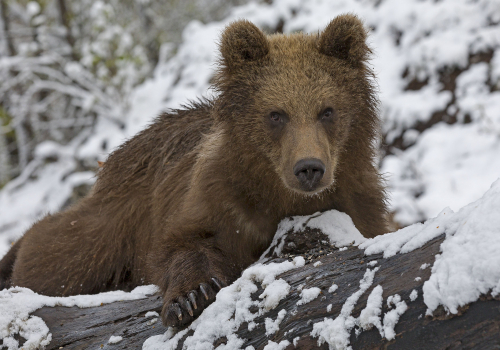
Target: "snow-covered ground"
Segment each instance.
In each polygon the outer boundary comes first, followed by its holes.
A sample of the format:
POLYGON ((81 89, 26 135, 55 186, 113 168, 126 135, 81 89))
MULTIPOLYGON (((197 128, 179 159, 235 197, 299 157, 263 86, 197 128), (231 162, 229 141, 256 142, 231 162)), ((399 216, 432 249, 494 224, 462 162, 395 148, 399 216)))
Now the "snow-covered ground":
MULTIPOLYGON (((284 21, 284 32, 321 30, 336 15, 349 12, 359 15, 371 29, 370 42, 374 52, 372 66, 378 78, 385 143, 390 144, 400 137, 405 149, 394 149, 381 160, 381 170, 386 174, 392 209, 396 212, 395 219, 404 226, 435 217, 426 222, 361 243, 367 254, 383 251, 386 256, 411 251, 438 234, 446 233, 447 238, 432 268, 432 277, 424 284, 424 299, 431 312, 441 303, 452 313, 459 306, 477 299, 480 293, 500 293, 499 230, 500 186, 498 182, 478 201, 455 213, 459 208, 480 198, 500 175, 500 5, 497 0, 443 0, 438 2, 414 0, 352 0, 330 1, 275 0, 272 4, 253 3, 237 8, 224 21, 205 24, 193 21, 185 29, 181 46, 173 53, 167 43, 163 48, 165 60, 160 60, 153 77, 135 89, 129 99, 130 107, 123 120, 124 130, 104 116, 99 117, 94 130, 87 130, 66 147, 49 141, 37 147, 35 158, 19 178, 8 183, 0 192, 0 257, 4 255, 12 241, 16 240, 35 219, 48 212, 57 211, 69 198, 74 187, 94 182, 93 173, 78 171, 78 162, 104 160, 108 154, 102 152, 103 142, 111 149, 143 128, 163 109, 178 107, 189 99, 210 95, 209 84, 217 57, 217 40, 224 26, 235 19, 246 18, 266 30, 276 28, 280 20, 284 21), (455 124, 429 123, 437 111, 459 120, 455 124), (454 66, 458 75, 454 86, 440 80, 444 73, 451 71, 454 66), (418 89, 406 89, 412 81, 426 82, 418 89), (431 125, 424 132, 417 130, 418 123, 431 125), (476 60, 481 52, 485 58, 476 60), (464 282, 458 286, 457 278, 464 282)), ((234 322, 227 326, 228 344, 242 344, 232 333, 238 322, 251 321, 245 293, 257 288, 255 282, 267 286, 261 311, 276 304, 288 289, 274 277, 280 272, 300 266, 303 262, 298 258, 294 262, 265 267, 258 265, 246 270, 239 280, 219 293, 218 300, 190 327, 196 330, 189 341, 214 336, 208 331, 202 334, 195 329, 208 319, 214 320, 237 311, 234 322)), ((359 320, 351 318, 349 303, 358 301, 352 297, 338 317, 315 326, 315 334, 320 341, 345 345, 345 332, 356 325, 368 327, 370 322, 389 338, 406 301, 392 299, 393 313, 385 317, 377 313, 380 298, 376 291, 370 299, 371 305, 359 320)), ((5 338, 32 326, 49 338, 41 323, 26 317, 28 310, 18 315, 0 313, 4 317, 14 317, 7 323, 0 323, 0 335, 5 338)), ((0 310, 14 308, 14 297, 38 298, 28 291, 20 289, 0 292, 0 310)), ((147 340, 144 349, 169 348, 179 337, 168 334, 147 340)), ((332 224, 342 221, 341 227, 348 233, 356 229, 339 213, 329 213, 332 224)), ((377 267, 372 266, 360 284, 360 291, 368 288, 377 267)), ((37 308, 43 304, 54 305, 59 302, 45 299, 35 303, 37 308)), ((270 331, 279 326, 278 320, 269 320, 270 331)), ((270 344, 270 348, 280 349, 287 344, 270 344)), ((324 230, 325 221, 316 221, 324 230)))

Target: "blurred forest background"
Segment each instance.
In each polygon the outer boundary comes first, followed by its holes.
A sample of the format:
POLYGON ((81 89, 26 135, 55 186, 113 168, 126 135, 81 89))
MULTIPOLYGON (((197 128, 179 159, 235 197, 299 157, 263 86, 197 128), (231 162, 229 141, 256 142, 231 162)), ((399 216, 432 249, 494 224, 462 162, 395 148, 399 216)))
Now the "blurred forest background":
POLYGON ((98 164, 117 146, 143 128, 163 110, 177 107, 191 99, 210 95, 209 85, 217 57, 217 41, 223 27, 235 19, 248 18, 268 33, 313 32, 323 29, 335 15, 348 12, 359 14, 371 31, 370 44, 374 51, 372 66, 378 78, 383 125, 379 164, 387 179, 393 216, 397 226, 404 226, 436 215, 448 205, 454 210, 479 198, 500 175, 500 1, 496 0, 316 0, 312 1, 298 0, 251 1, 245 0, 181 0, 162 1, 140 0, 0 0, 0 257, 34 220, 47 213, 61 210, 88 192, 94 181, 98 164))
POLYGON ((174 47, 180 43, 182 30, 193 19, 208 22, 220 19, 235 5, 245 1, 175 0, 168 1, 128 0, 97 1, 93 0, 57 0, 23 1, 1 0, 1 56, 0 115, 2 128, 0 135, 0 187, 19 175, 33 158, 33 152, 37 145, 49 139, 65 145, 83 130, 94 125, 97 116, 102 116, 120 125, 124 123, 122 116, 132 89, 150 76, 160 59, 165 60, 166 49, 174 47), (173 46, 162 47, 163 42, 173 46))

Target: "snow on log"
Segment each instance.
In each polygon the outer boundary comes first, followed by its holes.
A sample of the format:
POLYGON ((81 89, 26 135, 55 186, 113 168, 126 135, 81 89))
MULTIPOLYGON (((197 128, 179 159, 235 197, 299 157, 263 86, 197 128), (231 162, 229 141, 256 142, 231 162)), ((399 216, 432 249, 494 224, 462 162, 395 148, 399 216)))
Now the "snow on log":
POLYGON ((23 287, 0 291, 0 334, 3 339, 3 346, 9 349, 34 349, 45 345, 47 349, 195 349, 244 350, 318 349, 491 349, 500 345, 500 200, 500 180, 482 198, 455 213, 449 209, 443 210, 436 218, 369 240, 361 237, 347 215, 334 211, 309 216, 285 219, 280 225, 273 243, 258 262, 244 271, 239 279, 219 292, 217 299, 194 323, 184 330, 167 329, 157 320, 162 298, 154 295, 154 286, 140 287, 130 293, 115 292, 65 298, 52 298, 37 295, 23 287))

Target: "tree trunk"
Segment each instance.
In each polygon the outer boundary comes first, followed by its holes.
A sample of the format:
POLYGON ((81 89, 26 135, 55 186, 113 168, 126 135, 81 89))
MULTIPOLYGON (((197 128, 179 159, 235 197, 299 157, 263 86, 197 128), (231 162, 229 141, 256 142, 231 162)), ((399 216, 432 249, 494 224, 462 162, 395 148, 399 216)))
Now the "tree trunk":
POLYGON ((4 36, 5 41, 6 43, 6 47, 8 51, 8 56, 14 56, 17 54, 14 45, 11 34, 9 33, 10 23, 8 15, 8 5, 6 1, 7 0, 0 0, 0 12, 2 24, 3 28, 2 29, 4 36))
POLYGON ((75 40, 71 33, 70 18, 66 5, 65 0, 58 0, 57 2, 58 4, 60 19, 61 24, 65 27, 66 31, 66 40, 68 43, 71 49, 71 56, 74 61, 78 61, 78 58, 74 48, 75 40))
MULTIPOLYGON (((444 236, 434 239, 415 251, 384 259, 381 254, 365 256, 363 250, 353 247, 340 251, 325 244, 325 237, 320 232, 307 228, 305 233, 287 235, 286 248, 291 240, 295 246, 293 250, 283 251, 282 256, 273 258, 268 262, 280 262, 300 254, 306 259, 306 265, 279 275, 291 286, 290 292, 275 309, 255 319, 256 326, 251 332, 244 323, 237 332, 239 338, 246 339, 243 349, 250 345, 257 350, 264 348, 270 339, 277 343, 285 339, 291 343, 285 349, 328 349, 326 342, 318 347, 318 339, 310 335, 314 324, 327 318, 336 319, 346 300, 360 288, 360 281, 367 270, 369 262, 378 261, 369 266, 379 266, 372 285, 359 298, 351 315, 357 317, 366 306, 368 295, 379 283, 383 288, 384 301, 388 296, 399 294, 408 306, 395 326, 395 338, 389 341, 382 338, 376 328, 362 332, 357 336, 353 328, 350 337, 350 343, 353 349, 495 349, 500 347, 500 300, 487 296, 461 309, 457 315, 449 315, 441 308, 436 309, 433 316, 426 316, 426 306, 423 300, 422 285, 431 275, 431 268, 421 269, 422 264, 433 264, 444 236), (304 288, 318 287, 322 290, 320 296, 305 305, 297 307, 296 303, 300 298, 300 285, 304 288), (266 336, 265 318, 276 319, 278 312, 284 309, 288 311, 277 332, 270 336, 266 336), (339 287, 334 293, 328 293, 333 281, 339 287), (409 297, 414 289, 419 293, 413 302, 409 297), (331 310, 326 309, 331 303, 331 310), (320 261, 321 265, 313 264, 320 261)), ((52 333, 52 342, 47 349, 94 349, 98 348, 121 349, 141 349, 144 340, 151 336, 164 333, 166 329, 162 324, 144 316, 149 311, 161 311, 161 299, 158 295, 147 299, 121 302, 86 309, 58 307, 40 309, 34 313, 45 321, 52 333), (111 335, 124 337, 122 341, 115 344, 107 344, 111 335)), ((223 337, 214 343, 215 348, 226 341, 223 337)), ((390 309, 383 303, 382 315, 390 309)), ((261 289, 254 294, 256 300, 261 293, 261 289)), ((182 349, 182 340, 176 349, 182 349)))

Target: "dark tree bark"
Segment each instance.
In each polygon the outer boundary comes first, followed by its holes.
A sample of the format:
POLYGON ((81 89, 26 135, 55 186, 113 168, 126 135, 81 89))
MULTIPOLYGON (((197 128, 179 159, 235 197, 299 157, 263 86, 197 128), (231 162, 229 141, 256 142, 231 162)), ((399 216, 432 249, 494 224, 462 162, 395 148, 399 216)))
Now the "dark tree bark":
POLYGON ((0 15, 1 15, 4 37, 8 51, 8 56, 15 56, 17 53, 13 42, 12 37, 9 32, 10 27, 10 23, 8 15, 8 9, 7 0, 0 0, 0 15))
MULTIPOLYGON (((442 308, 435 311, 433 317, 425 316, 426 306, 423 301, 422 285, 431 275, 431 268, 421 270, 420 266, 425 263, 433 263, 444 236, 436 238, 415 251, 385 259, 380 254, 365 256, 363 250, 353 247, 343 251, 333 249, 321 242, 325 239, 319 232, 307 229, 307 233, 291 234, 287 239, 295 243, 294 250, 284 251, 282 257, 275 257, 270 261, 279 262, 298 254, 303 255, 308 263, 303 267, 291 270, 279 276, 291 286, 290 293, 276 308, 256 319, 257 326, 250 332, 244 323, 237 332, 239 337, 247 340, 242 348, 251 345, 256 349, 263 349, 270 339, 275 342, 301 337, 296 347, 291 343, 286 349, 329 349, 327 344, 318 345, 318 339, 310 336, 314 323, 321 321, 326 317, 335 319, 347 298, 359 289, 359 283, 367 269, 369 262, 375 260, 380 267, 370 288, 361 296, 351 315, 357 317, 366 305, 368 295, 375 286, 382 285, 384 301, 389 295, 399 294, 409 307, 400 318, 395 328, 396 336, 394 340, 382 339, 376 327, 357 336, 352 330, 350 340, 352 349, 495 349, 500 347, 500 300, 487 296, 461 309, 457 315, 448 315, 442 308), (304 288, 319 287, 322 291, 319 297, 307 304, 297 307, 296 303, 300 299, 298 287, 303 284, 304 288), (269 337, 265 335, 264 318, 276 319, 278 312, 286 308, 287 313, 277 332, 269 337), (409 296, 414 288, 418 291, 418 298, 411 303, 409 296), (340 287, 333 293, 327 292, 333 282, 340 287), (312 262, 321 261, 322 265, 315 267, 312 262), (326 311, 328 304, 332 304, 331 312, 326 311), (297 313, 289 312, 296 309, 297 313)), ((160 322, 151 323, 151 318, 143 317, 147 311, 161 311, 161 299, 158 295, 147 299, 121 302, 86 309, 57 307, 40 309, 34 313, 44 319, 52 333, 52 341, 48 349, 86 349, 90 348, 141 349, 144 340, 153 335, 165 333, 166 329, 160 322), (106 344, 111 335, 122 336, 123 340, 116 344, 106 344)), ((214 345, 224 344, 225 339, 218 339, 214 345)), ((389 311, 385 301, 382 312, 389 311)), ((262 290, 253 293, 256 300, 262 290)), ((177 349, 183 349, 180 341, 177 349)))
POLYGON ((69 13, 66 6, 65 0, 57 0, 57 2, 59 10, 60 20, 61 24, 65 27, 66 31, 66 40, 68 43, 71 49, 71 55, 73 60, 77 61, 78 59, 74 48, 75 40, 71 32, 70 19, 69 13))

